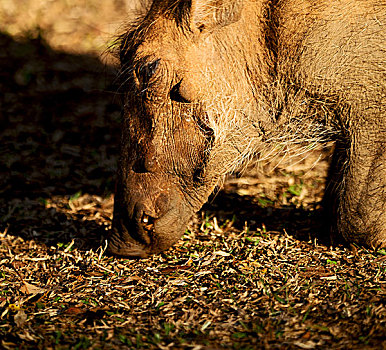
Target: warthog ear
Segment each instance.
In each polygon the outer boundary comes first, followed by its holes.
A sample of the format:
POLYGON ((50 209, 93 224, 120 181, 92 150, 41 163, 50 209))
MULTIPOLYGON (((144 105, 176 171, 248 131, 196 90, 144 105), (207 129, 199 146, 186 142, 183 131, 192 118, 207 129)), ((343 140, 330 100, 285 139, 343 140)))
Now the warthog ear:
POLYGON ((240 19, 243 5, 243 0, 192 0, 191 4, 190 23, 193 28, 202 31, 211 31, 219 27, 223 27, 233 23, 240 19))

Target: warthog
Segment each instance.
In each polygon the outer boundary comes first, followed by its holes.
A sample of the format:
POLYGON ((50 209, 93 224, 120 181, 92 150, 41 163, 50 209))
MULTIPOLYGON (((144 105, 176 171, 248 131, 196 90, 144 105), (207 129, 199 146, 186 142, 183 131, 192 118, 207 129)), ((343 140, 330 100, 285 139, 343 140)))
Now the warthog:
POLYGON ((337 233, 350 242, 373 247, 386 245, 386 122, 385 109, 386 37, 385 33, 386 5, 384 1, 374 0, 154 0, 120 39, 121 78, 124 89, 124 104, 122 136, 113 224, 109 239, 109 251, 117 255, 145 257, 168 248, 179 239, 192 215, 202 206, 221 179, 253 158, 258 160, 292 144, 335 139, 336 143, 325 198, 325 213, 331 220, 331 231, 337 233))

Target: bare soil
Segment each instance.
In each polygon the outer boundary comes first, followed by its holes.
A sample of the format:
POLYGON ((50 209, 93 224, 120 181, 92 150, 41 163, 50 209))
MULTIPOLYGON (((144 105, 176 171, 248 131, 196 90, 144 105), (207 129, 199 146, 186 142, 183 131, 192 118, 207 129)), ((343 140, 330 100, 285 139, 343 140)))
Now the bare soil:
POLYGON ((125 349, 218 349, 223 348, 246 349, 386 349, 385 330, 386 252, 340 245, 330 246, 328 238, 321 233, 321 203, 330 149, 317 150, 291 160, 293 164, 260 165, 241 175, 233 175, 193 219, 178 244, 162 254, 143 260, 119 259, 105 254, 105 235, 111 224, 115 173, 120 135, 120 97, 115 81, 114 60, 105 53, 134 3, 130 1, 62 0, 1 0, 0 5, 0 339, 0 348, 9 349, 125 349))

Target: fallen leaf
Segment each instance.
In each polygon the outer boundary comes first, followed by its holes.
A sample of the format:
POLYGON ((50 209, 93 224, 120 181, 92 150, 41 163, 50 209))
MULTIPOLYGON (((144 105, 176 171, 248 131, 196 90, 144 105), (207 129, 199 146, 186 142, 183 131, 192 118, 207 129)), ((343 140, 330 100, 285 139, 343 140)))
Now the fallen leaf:
POLYGON ((34 295, 38 294, 43 293, 46 291, 44 288, 41 288, 39 287, 26 282, 22 282, 25 284, 20 289, 22 293, 26 294, 30 294, 34 295))
POLYGON ((302 349, 313 349, 315 348, 317 344, 315 342, 311 341, 302 342, 298 341, 295 341, 294 344, 295 345, 301 348, 302 349))
POLYGON ((160 270, 161 272, 166 274, 169 273, 179 270, 190 270, 190 267, 188 266, 182 265, 184 266, 181 266, 167 267, 160 270))
POLYGON ((3 340, 2 339, 2 343, 1 344, 3 348, 4 346, 4 349, 15 349, 17 345, 17 344, 11 342, 7 342, 3 340))
POLYGON ((220 250, 221 251, 218 251, 214 252, 214 256, 215 255, 226 257, 232 255, 228 253, 220 250))
POLYGON ((66 312, 68 314, 78 314, 83 313, 83 310, 81 308, 75 307, 71 307, 67 309, 66 312))
POLYGON ((14 319, 15 322, 18 327, 22 327, 26 321, 27 320, 27 316, 23 309, 21 309, 15 314, 14 319))

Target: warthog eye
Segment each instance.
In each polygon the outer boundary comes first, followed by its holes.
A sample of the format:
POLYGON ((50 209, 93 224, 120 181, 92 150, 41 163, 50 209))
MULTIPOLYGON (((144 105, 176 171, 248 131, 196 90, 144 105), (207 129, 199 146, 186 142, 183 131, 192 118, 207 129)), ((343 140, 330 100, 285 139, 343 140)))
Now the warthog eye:
POLYGON ((181 89, 181 82, 183 81, 181 81, 175 85, 171 90, 170 92, 170 96, 171 100, 176 102, 183 103, 190 103, 193 101, 191 101, 186 97, 185 97, 183 93, 183 89, 181 89))
POLYGON ((156 60, 150 63, 143 65, 142 65, 135 71, 137 78, 141 81, 142 85, 146 88, 150 80, 157 70, 158 67, 160 63, 159 59, 156 60))

